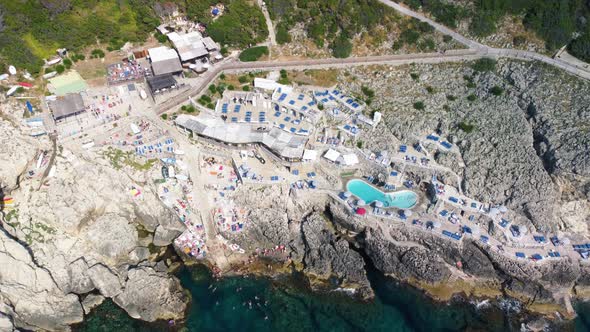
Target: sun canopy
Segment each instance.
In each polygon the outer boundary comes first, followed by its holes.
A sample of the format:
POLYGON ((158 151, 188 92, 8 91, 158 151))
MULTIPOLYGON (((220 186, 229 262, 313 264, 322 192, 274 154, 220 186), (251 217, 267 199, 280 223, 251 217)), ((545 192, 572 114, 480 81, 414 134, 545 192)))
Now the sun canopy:
POLYGON ((366 213, 366 209, 364 208, 357 208, 356 210, 356 214, 359 215, 365 215, 366 213))
POLYGON ((324 159, 325 158, 333 162, 337 162, 335 161, 340 157, 340 153, 333 149, 329 149, 324 155, 324 159))

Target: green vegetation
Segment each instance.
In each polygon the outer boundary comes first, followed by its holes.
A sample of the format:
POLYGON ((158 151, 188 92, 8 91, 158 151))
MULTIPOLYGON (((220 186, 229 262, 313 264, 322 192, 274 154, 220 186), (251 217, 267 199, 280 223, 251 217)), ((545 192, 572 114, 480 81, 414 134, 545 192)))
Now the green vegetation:
POLYGON ((496 67, 496 62, 494 59, 490 58, 483 58, 476 60, 472 66, 471 66, 473 70, 480 72, 483 72, 494 71, 496 67))
POLYGON ((426 85, 426 89, 429 94, 433 94, 435 91, 435 90, 432 86, 428 85, 427 87, 426 85))
POLYGON ((496 96, 501 96, 504 91, 504 89, 499 86, 495 85, 497 86, 493 86, 490 90, 491 93, 496 96))
POLYGON ((168 118, 168 114, 165 113, 161 115, 161 117, 163 120, 167 120, 168 118))
POLYGON ((458 125, 460 129, 466 133, 472 133, 475 128, 476 127, 472 124, 466 123, 467 122, 462 122, 458 125))
POLYGON ((410 77, 414 80, 418 80, 419 79, 419 75, 416 73, 410 73, 410 77))
POLYGON ((57 48, 64 47, 73 52, 77 52, 90 45, 95 45, 97 40, 113 48, 127 41, 136 42, 144 41, 155 28, 159 22, 150 6, 154 0, 124 0, 82 1, 59 0, 43 1, 16 1, 0 0, 0 12, 4 13, 4 26, 0 34, 0 58, 20 68, 24 68, 34 74, 39 73, 43 63, 42 59, 54 54, 57 48))
POLYGON ((64 65, 66 69, 70 69, 72 65, 73 65, 72 60, 71 60, 67 58, 63 60, 63 65, 64 65))
POLYGON ((134 154, 130 151, 125 152, 121 150, 110 147, 102 154, 108 158, 111 164, 114 168, 118 170, 125 166, 129 166, 139 171, 146 171, 152 168, 156 164, 157 159, 151 159, 146 162, 142 164, 135 159, 134 154))
POLYGON ((91 58, 104 58, 105 56, 105 54, 103 50, 99 49, 95 49, 91 51, 91 58))
POLYGON ((193 113, 197 112, 197 109, 192 105, 183 105, 181 108, 181 110, 185 112, 190 114, 193 113))
POLYGON ((276 39, 277 43, 282 44, 280 45, 285 44, 291 42, 291 37, 289 33, 287 25, 283 22, 277 26, 276 39))
POLYGON ((225 80, 226 79, 226 75, 223 73, 221 73, 219 77, 221 80, 225 80))
POLYGON ((278 82, 278 83, 286 85, 288 85, 291 83, 288 76, 288 72, 286 70, 282 69, 280 72, 280 78, 278 82))
POLYGON ((217 91, 217 89, 215 85, 214 84, 210 84, 208 88, 211 94, 215 94, 217 91))
POLYGON ((366 86, 362 86, 361 89, 362 92, 367 98, 372 99, 375 95, 375 91, 366 86))
POLYGON ((363 147, 363 141, 360 140, 356 142, 356 144, 357 148, 362 149, 363 147))
POLYGON ((587 31, 577 38, 572 41, 568 47, 568 51, 573 55, 582 60, 586 62, 590 62, 590 24, 586 29, 587 31))
POLYGON ((313 40, 319 48, 328 45, 336 57, 346 57, 350 55, 352 48, 350 38, 364 30, 370 31, 377 26, 386 24, 396 19, 397 15, 394 10, 375 1, 364 0, 334 1, 281 0, 266 0, 272 20, 277 20, 277 42, 282 43, 289 39, 288 30, 299 23, 303 24, 308 36, 313 40))
POLYGON ((456 28, 459 20, 467 16, 468 15, 467 11, 458 6, 446 2, 442 0, 403 0, 400 2, 404 3, 413 9, 419 9, 421 8, 426 11, 431 13, 437 21, 452 28, 456 28))
POLYGON ((242 90, 248 92, 246 91, 250 91, 250 87, 247 85, 245 86, 244 87, 243 85, 242 90))
POLYGON ((238 80, 241 84, 244 84, 250 81, 250 79, 246 76, 240 76, 239 75, 238 80))
POLYGON ((59 64, 60 65, 55 66, 55 71, 59 74, 63 73, 65 71, 65 67, 63 65, 59 64))
POLYGON ((216 41, 223 45, 229 45, 244 48, 258 43, 265 40, 268 36, 268 31, 264 17, 258 6, 254 5, 250 5, 250 1, 243 0, 221 1, 226 3, 227 8, 223 15, 212 22, 209 12, 209 6, 217 1, 203 0, 186 0, 187 8, 193 8, 192 18, 208 24, 207 30, 210 36, 216 41), (194 6, 202 6, 205 10, 196 9, 194 6))
MULTIPOLYGON (((437 21, 452 28, 456 27, 459 20, 470 18, 470 24, 469 28, 471 33, 478 36, 487 36, 496 32, 498 23, 505 15, 509 15, 522 17, 525 28, 532 32, 545 41, 546 50, 553 51, 571 42, 570 47, 572 54, 581 58, 590 51, 590 44, 574 46, 572 39, 575 32, 582 32, 582 36, 577 38, 590 38, 590 26, 587 21, 590 14, 590 2, 583 0, 473 0, 473 6, 468 9, 449 4, 442 0, 402 0, 406 4, 415 9, 419 8, 432 14, 437 21)), ((519 36, 520 40, 514 40, 515 44, 524 44, 524 36, 519 36)))
POLYGON ((425 105, 422 101, 418 101, 413 104, 413 108, 417 110, 423 110, 425 109, 425 105))
POLYGON ((452 95, 448 95, 446 96, 447 100, 452 101, 454 101, 458 98, 456 96, 452 95))
POLYGON ((269 53, 268 47, 264 46, 257 46, 259 47, 255 47, 249 48, 241 52, 239 56, 240 61, 246 62, 257 61, 258 59, 264 55, 268 55, 269 53))
POLYGON ((471 94, 467 96, 467 100, 471 102, 475 101, 477 98, 475 94, 471 94))

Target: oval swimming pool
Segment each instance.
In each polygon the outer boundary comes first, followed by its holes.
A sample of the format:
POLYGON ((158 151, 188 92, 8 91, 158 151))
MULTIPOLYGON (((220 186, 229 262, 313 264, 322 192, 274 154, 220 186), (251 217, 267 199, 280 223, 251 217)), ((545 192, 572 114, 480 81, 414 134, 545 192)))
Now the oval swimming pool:
POLYGON ((412 191, 404 190, 391 193, 385 193, 366 182, 359 179, 352 179, 347 184, 347 190, 355 196, 369 204, 378 201, 382 202, 384 208, 394 207, 402 209, 408 209, 414 207, 417 202, 418 195, 412 191))

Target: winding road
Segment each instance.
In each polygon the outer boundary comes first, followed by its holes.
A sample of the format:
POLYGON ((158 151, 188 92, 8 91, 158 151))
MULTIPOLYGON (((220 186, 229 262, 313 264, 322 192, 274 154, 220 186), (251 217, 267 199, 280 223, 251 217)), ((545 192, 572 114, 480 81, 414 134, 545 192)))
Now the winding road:
POLYGON ((242 72, 254 70, 309 69, 323 69, 385 64, 390 65, 403 65, 413 63, 436 63, 470 61, 485 57, 498 58, 502 57, 527 61, 536 60, 557 67, 583 79, 590 80, 590 69, 577 66, 560 59, 555 59, 533 52, 511 49, 504 49, 489 47, 468 38, 442 25, 437 23, 421 14, 392 1, 386 0, 378 0, 383 4, 392 8, 404 15, 410 16, 427 23, 442 33, 450 36, 469 48, 457 50, 450 50, 443 53, 427 53, 396 55, 374 56, 343 58, 345 59, 335 58, 298 60, 290 61, 272 61, 240 62, 235 59, 227 59, 217 64, 205 74, 195 81, 191 88, 156 105, 156 114, 161 114, 171 110, 186 102, 189 97, 197 97, 221 72, 242 72))

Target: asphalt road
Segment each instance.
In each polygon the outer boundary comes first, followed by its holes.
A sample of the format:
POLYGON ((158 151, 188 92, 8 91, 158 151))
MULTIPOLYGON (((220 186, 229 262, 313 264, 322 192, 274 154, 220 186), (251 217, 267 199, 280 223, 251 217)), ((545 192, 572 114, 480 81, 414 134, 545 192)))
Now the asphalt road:
POLYGON ((202 76, 190 89, 170 98, 156 107, 157 114, 161 114, 171 110, 186 102, 189 97, 196 97, 222 72, 240 72, 258 70, 303 69, 319 69, 340 68, 352 66, 385 64, 392 65, 401 65, 413 63, 435 63, 469 61, 484 57, 491 57, 496 58, 503 57, 528 61, 536 60, 564 70, 579 77, 590 80, 590 69, 580 67, 559 59, 554 59, 544 55, 533 52, 510 49, 493 48, 474 41, 410 9, 388 0, 378 0, 383 4, 392 8, 405 15, 411 16, 432 26, 439 32, 449 35, 459 42, 468 47, 468 49, 450 50, 443 53, 427 53, 378 56, 354 57, 341 59, 337 58, 297 60, 293 61, 274 61, 240 62, 235 59, 218 64, 202 76))

